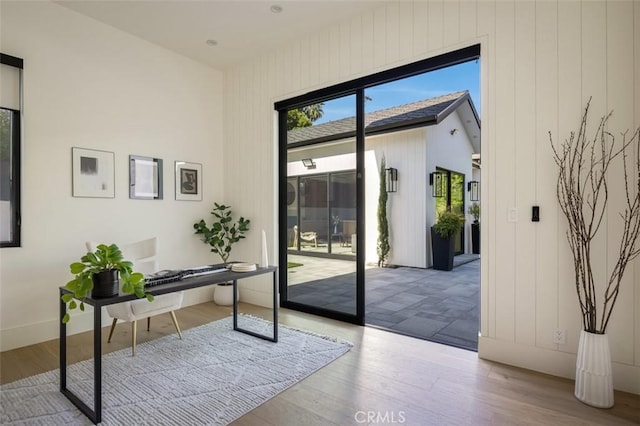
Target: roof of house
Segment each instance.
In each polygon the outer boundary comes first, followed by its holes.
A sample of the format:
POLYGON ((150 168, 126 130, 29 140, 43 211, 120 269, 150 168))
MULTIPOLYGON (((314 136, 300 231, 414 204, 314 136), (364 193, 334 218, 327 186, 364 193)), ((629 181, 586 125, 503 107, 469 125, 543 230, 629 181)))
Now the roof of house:
MULTIPOLYGON (((468 91, 465 90, 390 108, 372 112, 365 115, 365 128, 368 135, 416 127, 427 126, 437 124, 458 108, 461 104, 468 102, 475 117, 476 125, 480 128, 480 123, 468 91)), ((293 129, 288 132, 288 145, 292 144, 336 140, 355 136, 356 126, 356 116, 342 119, 311 126, 293 129)))

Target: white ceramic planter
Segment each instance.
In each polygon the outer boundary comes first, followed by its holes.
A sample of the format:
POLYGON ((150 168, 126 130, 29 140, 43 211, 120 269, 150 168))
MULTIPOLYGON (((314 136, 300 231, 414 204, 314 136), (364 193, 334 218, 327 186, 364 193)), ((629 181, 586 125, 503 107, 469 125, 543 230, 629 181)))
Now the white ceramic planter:
MULTIPOLYGON (((215 285, 214 292, 214 302, 219 305, 224 306, 229 306, 233 305, 233 285, 221 285, 217 284, 219 285, 215 285)), ((237 299, 239 302, 239 288, 237 294, 237 299)))
POLYGON ((604 408, 611 408, 614 404, 614 397, 611 358, 607 334, 594 334, 583 330, 581 332, 576 364, 575 397, 582 402, 593 407, 604 408))

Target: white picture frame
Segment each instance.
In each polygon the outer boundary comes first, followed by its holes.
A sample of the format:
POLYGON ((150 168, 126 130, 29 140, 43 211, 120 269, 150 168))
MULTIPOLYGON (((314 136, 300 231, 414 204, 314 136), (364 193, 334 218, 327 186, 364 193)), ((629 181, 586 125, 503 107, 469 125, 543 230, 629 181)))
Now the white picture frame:
POLYGON ((115 157, 114 152, 72 147, 72 197, 79 197, 102 198, 115 198, 115 176, 114 171, 115 157))
POLYGON ((175 199, 182 201, 202 201, 202 164, 182 161, 175 161, 175 199))

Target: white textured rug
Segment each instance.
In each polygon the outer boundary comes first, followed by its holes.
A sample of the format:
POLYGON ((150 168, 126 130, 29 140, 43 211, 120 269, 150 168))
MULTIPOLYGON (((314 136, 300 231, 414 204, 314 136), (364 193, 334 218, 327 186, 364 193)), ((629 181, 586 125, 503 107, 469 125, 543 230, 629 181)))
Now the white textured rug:
MULTIPOLYGON (((279 343, 273 343, 232 330, 232 318, 230 317, 183 332, 184 341, 172 335, 138 345, 136 356, 132 358, 130 348, 103 355, 103 425, 221 425, 228 424, 347 352, 352 347, 350 343, 279 325, 279 343)), ((0 424, 33 425, 91 425, 90 421, 59 392, 59 369, 3 385, 0 389, 0 424)), ((93 360, 74 364, 68 367, 68 387, 92 407, 93 383, 93 360)), ((239 325, 243 328, 270 335, 273 323, 249 316, 240 316, 239 325)))

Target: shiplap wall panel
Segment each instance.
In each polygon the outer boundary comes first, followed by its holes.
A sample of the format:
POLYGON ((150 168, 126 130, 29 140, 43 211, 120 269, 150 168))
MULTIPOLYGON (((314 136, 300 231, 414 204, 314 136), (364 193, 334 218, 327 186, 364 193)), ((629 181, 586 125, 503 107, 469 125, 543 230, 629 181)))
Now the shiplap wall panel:
POLYGON ((350 29, 351 49, 350 59, 351 63, 350 68, 351 74, 356 75, 361 72, 363 64, 362 57, 363 47, 364 39, 363 41, 362 21, 361 17, 359 16, 351 21, 350 29))
POLYGON ((476 28, 477 7, 476 2, 471 0, 467 1, 461 1, 459 7, 459 40, 467 40, 476 36, 477 26, 476 28))
MULTIPOLYGON (((591 137, 595 134, 600 118, 607 113, 607 93, 606 89, 607 73, 606 67, 607 63, 606 38, 607 33, 606 20, 606 4, 601 2, 582 2, 582 63, 583 103, 587 101, 589 97, 593 97, 589 113, 589 120, 587 124, 587 135, 591 137)), ((592 263, 594 275, 596 294, 603 294, 606 276, 605 272, 607 265, 607 251, 606 247, 607 239, 605 232, 599 232, 593 240, 592 249, 592 263)), ((605 216, 602 228, 606 229, 609 218, 605 216)))
MULTIPOLYGON (((547 258, 540 257, 540 263, 552 266, 544 274, 539 282, 539 287, 552 280, 554 287, 550 294, 540 294, 540 300, 554 300, 554 295, 557 300, 557 314, 553 316, 553 322, 545 320, 542 316, 543 312, 539 312, 539 323, 546 322, 541 324, 538 345, 544 347, 551 344, 550 333, 557 327, 567 330, 567 345, 552 345, 562 351, 576 352, 582 323, 580 315, 573 274, 573 260, 566 237, 567 221, 559 207, 555 192, 557 179, 557 167, 552 159, 551 147, 540 151, 546 153, 538 159, 540 170, 554 171, 540 176, 540 187, 545 198, 545 205, 549 206, 549 218, 553 220, 553 226, 542 227, 539 252, 541 256, 546 249, 547 258), (557 244, 548 248, 542 242, 557 239, 557 244), (559 306, 565 306, 565 309, 558 309, 559 306)), ((557 124, 547 129, 541 128, 538 135, 548 143, 547 131, 551 131, 555 145, 568 138, 571 131, 577 130, 583 109, 581 75, 581 6, 579 2, 559 2, 558 7, 558 63, 557 110, 552 112, 558 116, 557 124)))
MULTIPOLYGON (((275 217, 274 193, 267 186, 277 173, 274 146, 255 148, 260 144, 278 143, 273 134, 272 102, 312 90, 461 47, 482 42, 481 75, 483 193, 482 202, 482 297, 480 354, 496 354, 491 349, 500 347, 502 361, 570 377, 574 373, 562 366, 567 355, 551 355, 560 352, 575 353, 580 325, 571 260, 565 237, 566 221, 558 208, 555 193, 556 170, 548 143, 548 130, 560 139, 577 129, 584 104, 590 95, 594 95, 593 117, 599 117, 609 108, 626 108, 638 125, 640 102, 640 8, 637 3, 557 2, 471 1, 467 2, 419 1, 380 7, 361 16, 310 35, 309 41, 298 45, 298 53, 285 47, 268 56, 266 64, 257 63, 249 74, 242 65, 228 71, 227 93, 237 99, 227 102, 225 135, 226 147, 236 145, 223 153, 227 164, 241 164, 238 169, 271 173, 272 179, 252 178, 251 173, 232 171, 225 178, 226 192, 253 196, 253 207, 275 217), (568 329, 568 345, 552 345, 550 333, 557 327, 568 329), (542 222, 530 223, 530 208, 533 201, 541 206, 542 222), (507 222, 507 207, 519 208, 519 223, 507 222), (307 75, 296 77, 292 56, 309 63, 298 69, 307 75), (271 74, 258 85, 246 84, 266 73, 271 74), (258 128, 246 131, 249 116, 258 128), (532 7, 536 10, 531 23, 525 19, 532 7), (264 167, 265 157, 273 161, 270 167, 264 167), (520 101, 533 93, 527 105, 520 101), (535 301, 526 301, 529 294, 535 294, 535 301), (456 27, 458 38, 448 31, 456 27), (273 212, 258 203, 268 204, 273 212), (557 359, 555 363, 539 359, 557 359)), ((617 375, 616 382, 629 389, 639 389, 633 380, 640 377, 640 291, 639 286, 640 268, 638 259, 629 273, 635 284, 632 297, 623 302, 611 338, 617 375)), ((599 249, 603 265, 614 241, 605 235, 599 249)), ((239 246, 239 254, 250 253, 253 247, 239 246)), ((605 229, 613 229, 611 213, 605 229)), ((270 296, 265 286, 265 301, 270 296)), ((243 205, 239 194, 235 198, 243 205)))
POLYGON ((441 48, 443 44, 443 29, 444 25, 443 16, 443 1, 440 0, 428 1, 428 19, 427 23, 428 29, 427 37, 428 47, 429 50, 436 50, 441 48))
MULTIPOLYGON (((607 100, 608 108, 613 114, 609 121, 609 130, 615 135, 617 143, 622 144, 621 131, 630 130, 634 120, 633 113, 634 100, 632 91, 627 86, 619 84, 620 81, 633 81, 633 39, 627 35, 633 33, 633 4, 626 2, 613 2, 606 5, 606 25, 609 30, 606 33, 607 100)), ((633 316, 634 306, 633 274, 626 273, 623 278, 618 299, 608 329, 612 358, 631 365, 634 357, 634 345, 632 340, 624 338, 624 322, 633 316)), ((623 210, 625 203, 625 192, 611 190, 609 194, 607 228, 601 230, 614 238, 608 245, 607 268, 607 278, 614 268, 619 256, 619 245, 615 241, 621 237, 623 229, 622 221, 619 215, 623 210)), ((624 178, 624 169, 621 161, 616 161, 617 167, 611 168, 608 178, 611 186, 621 189, 624 178)))
POLYGON ((385 23, 386 29, 386 56, 385 63, 396 63, 400 57, 400 42, 399 33, 400 29, 399 20, 399 3, 395 3, 386 8, 386 19, 385 23))
POLYGON ((413 43, 414 55, 418 56, 425 55, 428 49, 428 23, 428 2, 415 2, 413 5, 413 16, 412 21, 413 35, 413 43))
MULTIPOLYGON (((634 25, 634 89, 633 91, 635 100, 633 109, 634 117, 633 129, 640 127, 640 105, 637 100, 640 99, 640 5, 636 1, 633 5, 634 25)), ((640 365, 640 307, 640 278, 640 256, 633 262, 634 270, 634 295, 635 305, 634 318, 634 327, 635 331, 634 336, 635 345, 634 354, 634 365, 640 365)), ((636 152, 636 159, 639 154, 636 152)))
POLYGON ((515 205, 519 207, 522 215, 516 227, 515 265, 516 269, 515 292, 515 340, 520 344, 535 345, 535 322, 527 319, 535 317, 536 267, 536 247, 534 243, 536 238, 537 224, 531 221, 531 206, 537 203, 536 192, 536 160, 537 144, 535 128, 536 116, 535 27, 535 4, 531 2, 515 2, 515 84, 514 90, 515 112, 515 162, 517 166, 515 173, 515 205))
POLYGON ((387 40, 386 17, 387 13, 385 8, 379 8, 374 10, 373 34, 374 32, 374 68, 376 69, 383 66, 386 62, 387 52, 387 40))
POLYGON ((398 2, 398 38, 399 60, 406 60, 414 56, 414 48, 413 44, 414 38, 413 18, 414 8, 414 3, 410 2, 398 2))
MULTIPOLYGON (((496 77, 497 84, 495 88, 496 111, 495 118, 500 117, 500 126, 496 127, 495 139, 489 140, 488 143, 495 143, 497 150, 494 167, 495 173, 496 194, 501 194, 496 201, 496 223, 500 232, 496 232, 496 279, 495 283, 497 304, 496 309, 496 338, 512 342, 515 338, 515 287, 516 275, 515 262, 517 254, 515 245, 517 222, 507 222, 507 213, 510 208, 517 208, 515 197, 515 104, 514 90, 515 82, 514 63, 515 51, 514 2, 502 2, 496 3, 496 27, 495 31, 496 77)), ((525 219, 521 208, 519 211, 519 220, 525 219)))
MULTIPOLYGON (((483 178, 481 182, 481 216, 481 225, 484 230, 481 237, 481 251, 484 255, 487 267, 481 269, 482 282, 495 282, 496 278, 495 274, 497 262, 496 247, 496 233, 498 218, 496 211, 496 177, 495 163, 497 150, 495 140, 495 130, 496 126, 495 113, 496 60, 495 49, 495 31, 496 19, 495 10, 496 6, 495 1, 482 1, 477 3, 477 36, 486 36, 486 41, 482 47, 481 58, 481 100, 482 140, 481 153, 483 168, 483 178)), ((488 285, 481 287, 481 335, 494 338, 496 334, 496 285, 488 285)))
POLYGON ((536 284, 536 345, 545 348, 554 348, 552 341, 552 332, 558 326, 557 301, 558 292, 557 277, 541 265, 556 263, 553 257, 557 254, 558 240, 562 238, 557 235, 555 226, 545 226, 547 218, 551 219, 550 224, 554 225, 553 214, 557 202, 554 195, 555 181, 555 173, 548 172, 556 166, 550 156, 547 132, 551 131, 555 133, 557 126, 557 100, 558 82, 557 78, 558 60, 557 34, 558 30, 557 17, 557 5, 551 2, 538 2, 535 6, 536 38, 535 43, 536 79, 535 84, 536 122, 535 141, 539 157, 535 158, 536 166, 536 184, 540 189, 538 201, 542 207, 541 214, 544 222, 539 223, 537 227, 539 245, 535 248, 540 271, 540 275, 536 284))
POLYGON ((458 0, 444 2, 443 17, 443 23, 447 23, 443 27, 443 45, 453 45, 459 41, 459 33, 460 21, 459 10, 460 6, 458 0))

